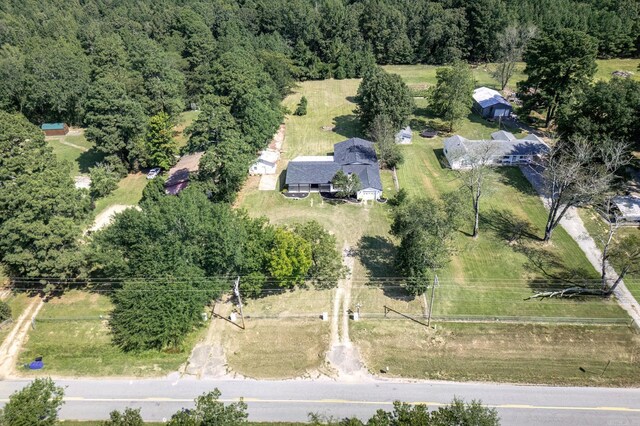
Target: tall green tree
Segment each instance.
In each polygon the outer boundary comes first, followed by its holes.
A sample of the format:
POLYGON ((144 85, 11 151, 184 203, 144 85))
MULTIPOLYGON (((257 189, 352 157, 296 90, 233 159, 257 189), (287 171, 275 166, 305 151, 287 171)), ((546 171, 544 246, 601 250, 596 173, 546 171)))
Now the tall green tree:
POLYGON ((629 79, 614 78, 608 82, 600 81, 587 88, 577 97, 576 102, 569 105, 560 112, 558 118, 558 131, 564 138, 579 137, 589 138, 594 144, 606 140, 615 140, 640 145, 640 93, 640 82, 629 79))
POLYGON ((52 379, 48 378, 37 378, 22 389, 13 393, 4 407, 0 411, 0 424, 5 425, 31 425, 52 426, 58 424, 58 412, 63 404, 64 388, 56 386, 52 379))
POLYGON ((145 137, 148 159, 148 165, 152 167, 159 167, 165 170, 169 169, 175 164, 178 151, 177 143, 173 136, 173 124, 169 115, 163 111, 150 118, 145 137))
POLYGON ((407 86, 397 74, 390 74, 378 67, 375 67, 366 73, 358 89, 356 100, 357 106, 356 112, 363 128, 367 133, 371 131, 374 118, 380 115, 384 115, 388 117, 393 127, 398 129, 404 126, 408 123, 408 118, 413 111, 414 105, 413 99, 407 86))
POLYGON ((343 264, 341 255, 337 247, 336 237, 327 231, 321 224, 316 221, 310 221, 302 224, 298 224, 294 226, 294 232, 310 244, 311 248, 311 257, 312 263, 308 273, 308 278, 313 281, 316 286, 320 288, 330 288, 337 285, 339 280, 346 276, 347 270, 343 264))
POLYGON ((423 295, 429 287, 431 278, 434 272, 443 267, 449 262, 453 251, 452 240, 457 221, 454 217, 457 213, 456 206, 449 207, 440 202, 430 198, 423 197, 407 200, 394 209, 391 233, 401 240, 396 259, 396 266, 406 278, 406 289, 413 295, 423 295))
POLYGON ((303 283, 313 263, 312 256, 312 248, 310 243, 297 234, 288 230, 281 228, 277 228, 274 237, 273 246, 268 255, 269 272, 272 277, 276 279, 281 287, 290 287, 303 283))
POLYGON ((140 104, 129 97, 124 83, 109 76, 98 79, 94 82, 87 94, 85 121, 87 128, 85 134, 88 140, 94 143, 97 149, 101 152, 115 156, 124 164, 132 165, 135 159, 130 157, 130 153, 133 149, 136 138, 140 137, 143 133, 146 121, 144 112, 140 104))
POLYGON ((333 178, 331 182, 334 188, 338 197, 345 198, 354 197, 362 188, 362 184, 360 179, 358 175, 354 173, 346 174, 340 169, 333 178))
MULTIPOLYGON (((200 316, 207 298, 206 289, 199 289, 184 281, 169 282, 155 281, 149 283, 141 281, 127 282, 121 289, 117 289, 113 297, 114 307, 109 320, 114 343, 125 351, 136 351, 152 349, 178 348, 189 332, 193 330, 201 321, 200 316)), ((192 275, 191 279, 198 279, 192 275)))
POLYGON ((220 97, 213 95, 209 95, 204 97, 200 103, 200 111, 197 117, 191 125, 185 129, 185 133, 189 138, 186 151, 191 153, 201 151, 205 151, 210 147, 230 139, 234 139, 239 137, 239 133, 237 123, 231 113, 228 105, 226 105, 220 97))
POLYGON ((104 197, 108 195, 118 187, 118 175, 109 164, 98 163, 93 167, 89 168, 89 172, 91 180, 90 189, 91 195, 93 199, 104 197))
POLYGON ((402 152, 396 143, 395 138, 396 131, 394 129, 390 119, 385 115, 380 115, 375 117, 371 126, 370 134, 373 140, 377 143, 376 148, 379 160, 382 166, 391 169, 401 164, 404 160, 402 152))
POLYGON ((88 213, 90 200, 85 191, 75 189, 68 164, 58 162, 50 148, 46 145, 42 132, 22 116, 0 112, 0 259, 9 275, 39 277, 48 276, 64 277, 75 276, 83 260, 77 241, 81 233, 80 224, 88 213))
POLYGON ((545 126, 549 126, 559 108, 566 104, 589 83, 596 71, 596 62, 597 46, 595 40, 584 32, 568 29, 562 29, 552 33, 543 33, 538 37, 531 40, 524 54, 526 80, 518 84, 525 110, 529 111, 541 109, 545 111, 545 126))
POLYGON ((436 74, 437 82, 429 94, 429 105, 431 110, 449 124, 448 132, 452 132, 457 123, 458 123, 471 112, 472 102, 472 94, 474 86, 472 74, 468 65, 458 62, 451 66, 437 69, 436 74))

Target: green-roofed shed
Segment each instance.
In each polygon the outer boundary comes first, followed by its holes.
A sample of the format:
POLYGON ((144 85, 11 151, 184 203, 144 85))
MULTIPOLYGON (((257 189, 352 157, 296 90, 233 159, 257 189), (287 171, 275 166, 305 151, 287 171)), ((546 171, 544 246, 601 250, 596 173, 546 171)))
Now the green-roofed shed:
POLYGON ((69 128, 66 123, 43 123, 40 128, 45 132, 45 136, 60 136, 65 135, 69 132, 69 128))

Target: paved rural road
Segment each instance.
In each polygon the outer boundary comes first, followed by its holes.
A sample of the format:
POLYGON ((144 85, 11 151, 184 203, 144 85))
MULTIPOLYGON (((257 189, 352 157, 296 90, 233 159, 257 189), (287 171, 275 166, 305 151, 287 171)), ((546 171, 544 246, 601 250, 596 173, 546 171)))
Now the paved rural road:
MULTIPOLYGON (((636 425, 640 424, 640 389, 586 388, 568 388, 495 384, 440 382, 399 382, 378 380, 365 383, 352 383, 327 380, 258 381, 250 380, 214 380, 180 379, 176 376, 171 378, 140 380, 56 380, 57 385, 65 386, 65 404, 61 411, 61 418, 75 420, 106 418, 111 410, 127 407, 141 407, 143 417, 147 420, 161 421, 183 407, 191 407, 193 398, 216 387, 221 390, 223 401, 231 401, 243 396, 249 407, 250 419, 258 421, 306 421, 309 411, 337 417, 356 416, 366 419, 379 407, 390 411, 392 401, 397 399, 415 403, 427 403, 431 408, 447 403, 456 395, 468 400, 480 399, 486 404, 497 408, 504 425, 636 425)), ((4 403, 12 392, 25 385, 27 381, 2 381, 0 385, 0 402, 4 403)))

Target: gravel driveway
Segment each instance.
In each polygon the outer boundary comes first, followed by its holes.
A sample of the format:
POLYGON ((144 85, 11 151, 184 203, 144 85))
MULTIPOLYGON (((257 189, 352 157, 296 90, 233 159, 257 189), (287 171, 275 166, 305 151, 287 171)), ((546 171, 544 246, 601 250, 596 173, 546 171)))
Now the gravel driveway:
MULTIPOLYGON (((583 251, 589 261, 598 272, 601 267, 602 253, 586 229, 575 207, 570 207, 560 223, 560 224, 575 241, 583 251)), ((630 316, 635 322, 637 326, 640 326, 640 306, 637 301, 622 281, 613 292, 620 305, 630 316)), ((521 171, 540 195, 544 205, 548 208, 550 203, 548 197, 544 194, 543 185, 542 172, 541 168, 535 168, 531 166, 520 166, 521 171)), ((614 269, 609 265, 606 266, 610 281, 615 281, 618 276, 614 269)))

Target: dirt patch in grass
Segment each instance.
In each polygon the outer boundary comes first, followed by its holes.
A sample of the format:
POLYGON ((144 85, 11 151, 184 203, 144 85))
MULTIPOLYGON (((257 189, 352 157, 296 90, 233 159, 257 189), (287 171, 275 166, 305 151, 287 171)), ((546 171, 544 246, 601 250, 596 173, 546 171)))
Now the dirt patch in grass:
POLYGON ((291 378, 312 375, 317 377, 317 371, 322 368, 329 343, 329 324, 313 317, 312 319, 249 319, 246 323, 246 330, 238 330, 226 334, 224 340, 225 351, 229 368, 233 371, 247 377, 256 378, 291 378))
POLYGON ((430 379, 489 381, 565 385, 608 386, 637 386, 640 382, 640 337, 625 326, 524 325, 504 324, 438 324, 435 331, 411 322, 399 320, 365 320, 352 324, 351 338, 358 346, 369 369, 375 373, 387 367, 391 376, 430 379), (602 374, 609 361, 606 372, 602 374))

